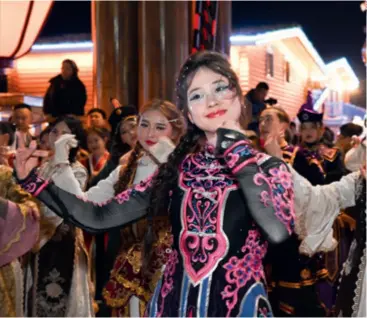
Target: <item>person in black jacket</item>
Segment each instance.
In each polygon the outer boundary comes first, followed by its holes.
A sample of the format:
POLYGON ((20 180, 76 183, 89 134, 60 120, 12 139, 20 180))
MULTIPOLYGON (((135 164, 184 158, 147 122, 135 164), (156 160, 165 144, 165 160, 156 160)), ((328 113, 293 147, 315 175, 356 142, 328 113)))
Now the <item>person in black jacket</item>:
POLYGON ((84 116, 84 108, 87 98, 85 86, 78 77, 78 68, 75 62, 69 59, 67 59, 62 62, 61 73, 55 77, 51 78, 49 87, 44 98, 43 111, 50 121, 54 118, 64 115, 84 116))

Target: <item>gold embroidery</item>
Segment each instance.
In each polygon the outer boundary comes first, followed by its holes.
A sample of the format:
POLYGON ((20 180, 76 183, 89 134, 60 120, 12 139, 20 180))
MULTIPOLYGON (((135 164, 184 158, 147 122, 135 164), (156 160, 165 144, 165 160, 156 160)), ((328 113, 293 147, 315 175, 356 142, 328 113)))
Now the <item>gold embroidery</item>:
POLYGON ((293 282, 280 281, 276 284, 281 287, 288 288, 298 289, 306 286, 310 286, 314 284, 315 284, 316 280, 314 279, 310 279, 295 283, 293 282))
POLYGON ((0 316, 5 316, 16 317, 16 311, 15 307, 16 297, 16 292, 15 288, 16 284, 14 274, 12 268, 12 264, 8 264, 0 268, 0 302, 1 306, 0 311, 0 316))
POLYGON ((21 237, 21 234, 25 231, 26 227, 26 214, 25 216, 22 212, 22 218, 23 216, 22 223, 22 224, 20 228, 15 234, 13 238, 14 239, 9 240, 8 242, 2 250, 0 250, 0 255, 1 255, 5 253, 10 249, 12 245, 20 241, 21 237))
POLYGON ((137 250, 139 251, 134 250, 136 246, 135 243, 129 250, 126 256, 126 258, 129 263, 132 267, 135 274, 138 274, 140 271, 142 263, 142 255, 141 251, 137 250))
POLYGON ((323 154, 323 158, 328 161, 331 162, 333 162, 336 158, 339 152, 339 149, 334 147, 333 148, 329 148, 324 151, 323 154))
POLYGON ((283 302, 279 302, 279 309, 284 312, 288 314, 293 315, 295 311, 294 307, 291 306, 283 302))
POLYGON ((19 210, 23 217, 22 224, 20 228, 14 236, 0 252, 0 255, 4 253, 10 249, 12 245, 20 241, 21 235, 26 229, 26 218, 28 214, 31 209, 39 209, 39 204, 31 195, 26 192, 22 190, 20 186, 16 184, 12 176, 12 169, 8 167, 4 166, 0 166, 0 196, 17 204, 19 210))

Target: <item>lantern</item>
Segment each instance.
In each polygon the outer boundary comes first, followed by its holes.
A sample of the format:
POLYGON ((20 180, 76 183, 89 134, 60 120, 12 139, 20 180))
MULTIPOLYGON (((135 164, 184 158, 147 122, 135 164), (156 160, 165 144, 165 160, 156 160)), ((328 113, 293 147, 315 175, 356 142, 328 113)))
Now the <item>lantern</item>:
POLYGON ((29 51, 34 43, 44 23, 52 5, 53 1, 47 0, 25 1, 0 0, 0 61, 3 68, 14 59, 21 57, 29 51))

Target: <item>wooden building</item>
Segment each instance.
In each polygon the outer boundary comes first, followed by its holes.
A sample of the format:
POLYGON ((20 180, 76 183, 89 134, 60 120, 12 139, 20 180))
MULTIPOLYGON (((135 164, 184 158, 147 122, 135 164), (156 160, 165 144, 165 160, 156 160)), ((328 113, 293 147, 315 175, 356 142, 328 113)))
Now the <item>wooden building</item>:
MULTIPOLYGON (((359 82, 345 58, 341 59, 330 64, 326 64, 304 32, 300 26, 280 27, 247 28, 236 32, 231 37, 231 49, 230 56, 232 64, 240 79, 241 87, 244 93, 255 87, 259 81, 268 82, 270 88, 268 96, 278 100, 278 105, 284 108, 289 114, 291 118, 295 117, 301 105, 305 102, 308 90, 312 92, 315 109, 321 111, 325 101, 332 101, 335 105, 349 103, 350 92, 358 88, 359 82)), ((330 108, 331 118, 334 111, 330 108)), ((335 113, 340 114, 340 110, 335 113)))

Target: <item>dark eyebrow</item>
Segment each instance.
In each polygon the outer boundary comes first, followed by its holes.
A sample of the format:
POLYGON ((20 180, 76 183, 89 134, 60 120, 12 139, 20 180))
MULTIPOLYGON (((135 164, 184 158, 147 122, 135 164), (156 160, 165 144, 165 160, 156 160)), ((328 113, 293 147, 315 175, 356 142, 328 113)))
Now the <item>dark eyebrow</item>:
MULTIPOLYGON (((216 84, 221 82, 225 82, 224 81, 221 77, 220 79, 216 80, 213 82, 212 83, 212 84, 216 84)), ((187 93, 190 94, 195 91, 201 89, 199 88, 194 88, 192 89, 187 93)))

